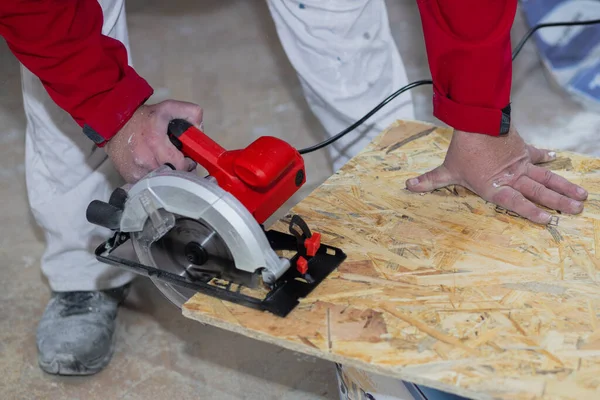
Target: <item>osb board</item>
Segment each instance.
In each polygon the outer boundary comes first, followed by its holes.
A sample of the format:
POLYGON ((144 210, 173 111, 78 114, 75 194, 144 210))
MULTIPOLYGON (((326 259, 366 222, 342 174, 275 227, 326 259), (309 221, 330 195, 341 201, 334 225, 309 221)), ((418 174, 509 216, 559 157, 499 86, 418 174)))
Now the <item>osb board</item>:
POLYGON ((291 211, 302 215, 313 229, 322 233, 324 242, 342 248, 348 255, 347 261, 284 319, 198 294, 183 307, 184 316, 279 346, 356 367, 475 398, 530 399, 600 399, 600 289, 598 285, 600 265, 600 160, 562 152, 549 168, 588 189, 590 195, 583 214, 574 217, 559 215, 558 226, 541 227, 510 215, 461 188, 441 190, 423 195, 407 192, 403 182, 442 163, 450 138, 450 131, 415 122, 399 122, 380 135, 372 144, 291 211))

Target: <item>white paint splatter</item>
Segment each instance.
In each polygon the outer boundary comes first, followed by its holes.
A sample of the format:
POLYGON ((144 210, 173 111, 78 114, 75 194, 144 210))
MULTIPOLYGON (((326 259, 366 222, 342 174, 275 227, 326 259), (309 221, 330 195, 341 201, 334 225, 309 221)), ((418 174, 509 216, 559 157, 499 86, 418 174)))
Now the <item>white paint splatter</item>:
POLYGON ((256 139, 257 138, 263 136, 271 135, 273 134, 270 128, 266 126, 256 126, 252 128, 252 133, 256 139))
POLYGON ((186 25, 180 25, 177 30, 178 30, 178 33, 183 36, 190 36, 196 33, 196 26, 194 25, 184 24, 186 25))
POLYGON ((314 363, 316 362, 316 358, 312 356, 307 355, 300 353, 293 352, 296 357, 296 360, 299 362, 305 362, 314 363))
POLYGON ((274 109, 275 112, 278 113, 284 112, 290 109, 292 105, 290 102, 286 103, 277 105, 274 109))
POLYGON ((25 165, 22 163, 13 167, 4 169, 0 167, 0 178, 16 178, 21 179, 21 175, 25 173, 25 165))
POLYGON ((27 268, 31 267, 35 262, 36 260, 34 257, 30 256, 22 256, 21 259, 24 264, 24 267, 27 268))
POLYGON ((24 136, 24 131, 13 129, 12 129, 5 132, 1 132, 0 135, 0 143, 3 144, 10 143, 20 139, 24 136))

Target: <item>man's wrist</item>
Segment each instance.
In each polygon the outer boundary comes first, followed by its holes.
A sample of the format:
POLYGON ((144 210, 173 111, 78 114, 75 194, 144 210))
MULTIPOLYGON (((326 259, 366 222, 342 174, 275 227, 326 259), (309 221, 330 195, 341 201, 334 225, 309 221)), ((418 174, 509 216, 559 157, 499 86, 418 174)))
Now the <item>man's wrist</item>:
POLYGON ((104 147, 109 140, 116 135, 131 118, 139 107, 143 105, 153 93, 153 88, 130 68, 128 72, 115 88, 105 95, 93 112, 81 124, 84 134, 94 142, 99 147, 104 147))
POLYGON ((105 138, 100 136, 94 131, 86 124, 83 127, 83 131, 85 135, 89 138, 93 140, 97 147, 101 148, 105 148, 117 134, 127 126, 127 124, 134 120, 135 116, 138 111, 144 107, 146 99, 133 111, 129 117, 125 119, 122 125, 115 131, 105 138), (93 136, 96 140, 92 139, 93 136))

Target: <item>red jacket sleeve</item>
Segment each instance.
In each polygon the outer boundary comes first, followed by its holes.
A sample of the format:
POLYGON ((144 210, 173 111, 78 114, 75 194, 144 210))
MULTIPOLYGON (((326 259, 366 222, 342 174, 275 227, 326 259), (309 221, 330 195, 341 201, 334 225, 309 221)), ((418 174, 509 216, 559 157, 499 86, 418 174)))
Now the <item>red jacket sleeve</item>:
POLYGON ((508 133, 510 125, 510 97, 512 74, 510 31, 516 12, 517 0, 417 0, 421 16, 429 64, 433 82, 433 105, 435 117, 458 130, 495 136, 508 133))
POLYGON ((4 37, 10 49, 23 65, 39 78, 52 99, 74 119, 83 129, 84 133, 100 146, 115 135, 130 118, 136 109, 150 97, 153 91, 149 84, 129 66, 126 49, 122 43, 102 34, 103 12, 97 0, 11 0, 0 2, 0 36, 4 37))

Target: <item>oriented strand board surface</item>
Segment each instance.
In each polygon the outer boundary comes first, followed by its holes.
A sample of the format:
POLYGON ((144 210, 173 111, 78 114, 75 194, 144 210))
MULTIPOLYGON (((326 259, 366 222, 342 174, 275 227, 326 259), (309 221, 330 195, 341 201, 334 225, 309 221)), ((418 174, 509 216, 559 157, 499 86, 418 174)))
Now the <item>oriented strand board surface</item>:
POLYGON ((302 215, 313 229, 322 233, 324 242, 344 248, 349 259, 288 317, 283 319, 198 294, 183 307, 185 316, 241 334, 315 356, 476 398, 529 399, 600 399, 600 288, 598 284, 600 277, 600 160, 564 153, 548 167, 588 189, 590 196, 583 214, 574 217, 559 215, 557 226, 541 227, 507 214, 461 188, 442 190, 423 195, 409 193, 404 187, 404 180, 441 164, 450 139, 450 131, 419 123, 399 122, 379 136, 368 148, 291 211, 302 215))

